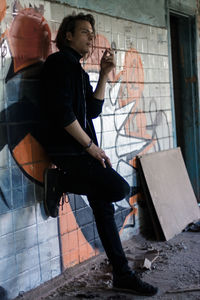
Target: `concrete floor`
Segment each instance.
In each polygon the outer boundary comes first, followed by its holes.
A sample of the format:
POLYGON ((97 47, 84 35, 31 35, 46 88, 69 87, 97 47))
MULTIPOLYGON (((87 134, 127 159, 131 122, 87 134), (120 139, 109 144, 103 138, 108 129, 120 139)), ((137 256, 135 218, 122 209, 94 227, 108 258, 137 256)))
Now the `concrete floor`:
POLYGON ((126 300, 133 299, 137 300, 142 299, 160 299, 171 300, 175 299, 186 300, 190 299, 195 300, 200 299, 200 232, 183 232, 169 241, 159 242, 145 239, 142 235, 135 236, 130 240, 125 242, 123 245, 131 267, 137 271, 144 281, 151 283, 159 288, 158 294, 153 297, 136 296, 132 294, 122 293, 117 292, 112 289, 112 277, 111 268, 104 254, 100 255, 72 268, 66 270, 59 276, 35 289, 16 298, 22 300, 42 300, 87 299, 110 299, 122 299, 126 300), (147 252, 154 250, 158 254, 155 260, 151 265, 151 269, 147 270, 141 267, 141 258, 146 256, 147 252))

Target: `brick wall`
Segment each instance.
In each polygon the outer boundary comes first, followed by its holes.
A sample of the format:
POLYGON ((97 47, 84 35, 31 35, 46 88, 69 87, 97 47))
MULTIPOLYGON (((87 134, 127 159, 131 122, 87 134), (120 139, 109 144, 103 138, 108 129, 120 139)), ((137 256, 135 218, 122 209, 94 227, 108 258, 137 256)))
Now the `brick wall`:
MULTIPOLYGON (((0 6, 0 111, 0 265, 0 285, 8 291, 10 299, 17 296, 20 291, 27 291, 56 276, 61 273, 61 258, 64 269, 71 266, 99 253, 102 249, 91 210, 85 196, 69 195, 68 202, 60 212, 58 219, 46 218, 42 205, 43 189, 43 171, 49 162, 38 140, 37 122, 38 78, 41 63, 49 53, 56 50, 51 41, 54 38, 60 22, 64 16, 78 10, 65 5, 57 4, 46 1, 11 1, 2 0, 0 6)), ((113 47, 116 51, 117 71, 110 74, 106 89, 105 102, 102 114, 95 122, 99 143, 110 157, 114 167, 120 174, 126 178, 132 187, 137 186, 137 172, 135 164, 135 157, 140 154, 172 148, 172 125, 167 38, 167 30, 103 15, 94 12, 98 34, 93 55, 83 65, 89 74, 93 86, 95 86, 98 78, 98 66, 100 58, 105 47, 113 47)), ((137 233, 141 222, 138 213, 137 199, 140 195, 134 195, 115 205, 116 213, 116 220, 122 239, 127 239, 137 233)))

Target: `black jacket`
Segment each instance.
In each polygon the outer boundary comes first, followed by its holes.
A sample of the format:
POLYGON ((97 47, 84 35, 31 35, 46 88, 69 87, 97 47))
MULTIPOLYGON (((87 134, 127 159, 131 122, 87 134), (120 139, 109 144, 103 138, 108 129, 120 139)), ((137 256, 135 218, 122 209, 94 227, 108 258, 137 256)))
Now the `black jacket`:
POLYGON ((67 133, 64 127, 70 124, 77 119, 82 127, 93 140, 97 144, 96 134, 93 126, 92 119, 97 117, 101 113, 102 109, 103 101, 94 98, 92 87, 90 84, 88 75, 82 68, 80 62, 81 56, 76 51, 71 48, 66 48, 65 50, 54 53, 49 56, 44 64, 41 74, 41 106, 43 114, 45 132, 43 144, 50 156, 51 155, 75 155, 84 153, 83 148, 71 135, 67 133))

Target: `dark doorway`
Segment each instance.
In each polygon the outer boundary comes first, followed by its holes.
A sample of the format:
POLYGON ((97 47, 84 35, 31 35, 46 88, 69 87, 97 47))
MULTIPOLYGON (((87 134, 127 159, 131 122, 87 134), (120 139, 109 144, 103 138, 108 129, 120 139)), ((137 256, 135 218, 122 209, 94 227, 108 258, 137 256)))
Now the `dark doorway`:
POLYGON ((173 82, 175 113, 177 139, 177 144, 181 149, 189 176, 198 201, 200 201, 199 176, 199 162, 200 158, 199 141, 199 105, 197 89, 196 60, 196 40, 195 17, 178 15, 171 13, 170 16, 171 43, 172 55, 173 82))

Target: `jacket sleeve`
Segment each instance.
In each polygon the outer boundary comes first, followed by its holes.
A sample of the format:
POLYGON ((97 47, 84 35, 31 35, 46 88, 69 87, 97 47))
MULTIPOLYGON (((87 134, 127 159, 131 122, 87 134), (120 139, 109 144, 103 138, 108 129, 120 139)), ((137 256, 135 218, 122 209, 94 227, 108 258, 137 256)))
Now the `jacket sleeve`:
POLYGON ((86 101, 87 113, 87 117, 92 119, 97 118, 102 111, 102 107, 103 107, 104 100, 100 100, 94 97, 93 89, 89 81, 89 77, 87 73, 85 71, 85 77, 86 95, 86 101))
POLYGON ((48 118, 56 122, 62 127, 64 127, 72 123, 76 118, 73 109, 71 89, 70 66, 66 67, 66 64, 61 57, 52 57, 46 60, 44 65, 43 76, 43 86, 45 93, 46 111, 47 109, 48 118))

